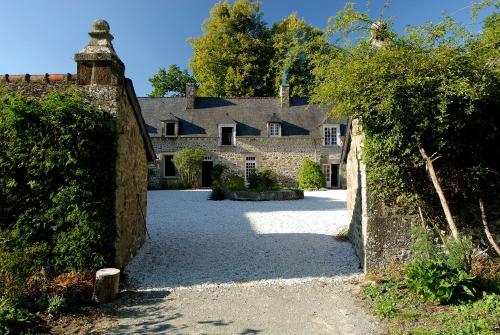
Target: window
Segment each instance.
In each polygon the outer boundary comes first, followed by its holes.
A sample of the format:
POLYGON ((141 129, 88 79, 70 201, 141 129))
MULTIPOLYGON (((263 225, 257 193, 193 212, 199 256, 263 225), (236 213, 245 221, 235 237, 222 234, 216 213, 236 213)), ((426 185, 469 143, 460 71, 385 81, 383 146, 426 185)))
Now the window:
POLYGON ((233 126, 221 126, 220 129, 220 144, 224 146, 230 146, 235 144, 235 127, 233 126))
POLYGON ((279 122, 273 122, 269 123, 269 136, 272 137, 279 137, 281 134, 281 126, 279 122))
POLYGON ((338 129, 339 129, 338 125, 325 125, 324 128, 324 145, 327 146, 331 146, 336 145, 339 143, 338 138, 339 132, 338 134, 338 129))
POLYGON ((162 136, 166 137, 173 136, 177 136, 176 131, 176 122, 174 121, 162 121, 162 136))
POLYGON ((245 166, 245 183, 248 184, 249 178, 251 174, 256 168, 256 158, 253 156, 249 156, 251 157, 246 157, 245 166))
POLYGON ((176 171, 174 163, 172 162, 173 156, 174 155, 164 155, 163 158, 163 172, 164 177, 176 177, 176 171))

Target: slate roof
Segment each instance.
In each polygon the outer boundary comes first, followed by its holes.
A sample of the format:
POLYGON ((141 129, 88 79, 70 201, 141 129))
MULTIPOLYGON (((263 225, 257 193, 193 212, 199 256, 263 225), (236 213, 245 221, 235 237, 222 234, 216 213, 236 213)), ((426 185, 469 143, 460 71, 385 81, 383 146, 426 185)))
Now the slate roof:
MULTIPOLYGON (((224 98, 196 97, 196 109, 186 109, 185 97, 143 97, 138 98, 150 137, 161 137, 161 121, 170 120, 173 114, 179 121, 179 136, 200 137, 218 137, 218 125, 230 119, 236 122, 237 136, 267 136, 267 123, 281 120, 282 130, 282 136, 306 136, 321 137, 321 126, 325 120, 324 116, 329 108, 320 108, 315 105, 309 105, 305 99, 291 99, 289 108, 280 108, 280 98, 224 98)), ((346 123, 328 119, 328 123, 346 123)), ((345 131, 345 126, 341 126, 341 136, 345 131)))

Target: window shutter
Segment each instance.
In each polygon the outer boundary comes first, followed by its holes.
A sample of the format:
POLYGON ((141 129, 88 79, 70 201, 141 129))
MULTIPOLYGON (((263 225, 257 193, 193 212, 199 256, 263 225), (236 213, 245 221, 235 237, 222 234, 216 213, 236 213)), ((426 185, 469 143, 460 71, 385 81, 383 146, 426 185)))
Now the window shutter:
POLYGON ((162 121, 161 124, 161 137, 165 137, 166 131, 166 126, 165 122, 162 121))

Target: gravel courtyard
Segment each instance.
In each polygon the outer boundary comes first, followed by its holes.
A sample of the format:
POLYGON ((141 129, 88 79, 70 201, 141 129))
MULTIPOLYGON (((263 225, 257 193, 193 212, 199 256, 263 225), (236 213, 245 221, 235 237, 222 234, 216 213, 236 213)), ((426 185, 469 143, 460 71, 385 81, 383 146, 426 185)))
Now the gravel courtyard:
POLYGON ((119 327, 116 333, 158 334, 358 334, 377 334, 379 329, 378 322, 355 303, 352 291, 358 288, 348 283, 356 281, 362 273, 350 243, 336 240, 334 236, 345 226, 345 190, 335 190, 316 192, 306 192, 304 200, 259 202, 208 201, 208 190, 191 191, 152 191, 148 193, 148 213, 147 222, 150 238, 126 269, 128 280, 139 292, 126 297, 119 310, 119 327))

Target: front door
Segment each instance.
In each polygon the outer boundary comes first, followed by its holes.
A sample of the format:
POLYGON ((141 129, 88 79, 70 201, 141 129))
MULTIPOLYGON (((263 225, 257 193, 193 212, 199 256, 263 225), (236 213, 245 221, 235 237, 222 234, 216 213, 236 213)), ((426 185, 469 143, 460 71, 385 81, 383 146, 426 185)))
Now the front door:
POLYGON ((339 164, 331 164, 331 176, 330 181, 331 179, 331 186, 329 187, 339 187, 339 164))
POLYGON ((322 166, 324 177, 325 175, 326 187, 329 188, 331 187, 331 173, 330 164, 323 164, 322 166))
POLYGON ((206 160, 202 162, 202 187, 212 187, 212 175, 213 161, 210 161, 206 160))

